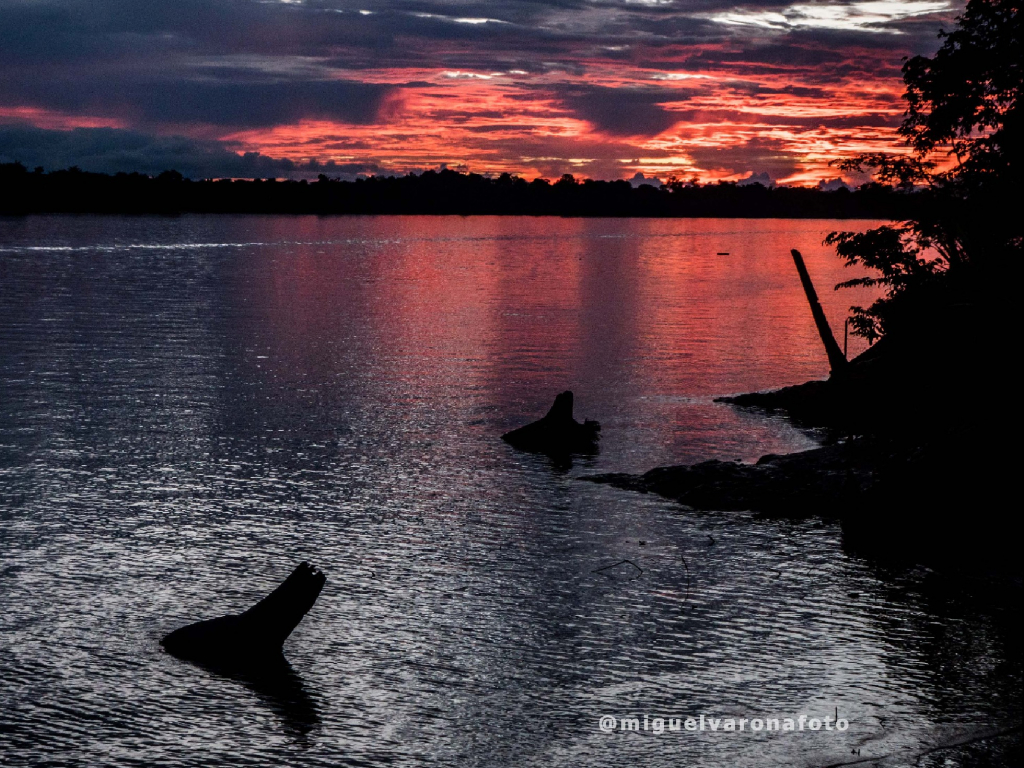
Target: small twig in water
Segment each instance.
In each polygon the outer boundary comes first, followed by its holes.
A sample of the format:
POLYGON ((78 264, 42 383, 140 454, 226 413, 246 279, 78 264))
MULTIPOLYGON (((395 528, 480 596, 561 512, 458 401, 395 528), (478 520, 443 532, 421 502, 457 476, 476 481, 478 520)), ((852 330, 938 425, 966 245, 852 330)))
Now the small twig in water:
POLYGON ((631 560, 627 559, 623 559, 615 563, 593 570, 592 572, 597 573, 605 571, 627 563, 631 565, 639 571, 641 576, 644 570, 631 560))
POLYGON ((690 592, 690 574, 687 562, 681 551, 680 553, 680 558, 686 572, 686 593, 684 599, 684 603, 688 601, 689 596, 690 592))

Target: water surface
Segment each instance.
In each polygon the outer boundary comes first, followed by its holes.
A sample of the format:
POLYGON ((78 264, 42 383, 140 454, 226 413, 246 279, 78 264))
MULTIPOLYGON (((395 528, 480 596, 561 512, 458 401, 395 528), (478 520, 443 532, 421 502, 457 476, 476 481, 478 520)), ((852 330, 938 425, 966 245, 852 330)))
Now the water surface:
MULTIPOLYGON (((897 766, 936 746, 1020 724, 1019 609, 1006 607, 1020 585, 952 580, 925 570, 882 566, 843 552, 838 526, 820 520, 767 522, 745 514, 693 513, 659 499, 576 481, 578 475, 716 458, 742 460, 815 446, 819 438, 784 421, 715 404, 718 395, 782 386, 826 375, 828 367, 788 251, 802 249, 830 320, 839 333, 849 304, 871 302, 871 294, 829 290, 851 274, 820 242, 830 229, 869 227, 872 222, 380 217, 197 217, 36 217, 0 220, 0 752, 11 765, 466 765, 812 766, 882 755, 897 766), (329 579, 320 600, 285 646, 294 673, 276 686, 221 677, 162 654, 158 638, 185 622, 249 607, 305 558, 325 569, 329 579), (577 415, 602 421, 602 451, 567 468, 511 450, 497 436, 545 412, 558 390, 576 393, 577 415), (599 716, 821 717, 837 711, 851 723, 845 733, 601 733, 599 716)), ((921 766, 967 759, 942 749, 921 759, 921 766)))

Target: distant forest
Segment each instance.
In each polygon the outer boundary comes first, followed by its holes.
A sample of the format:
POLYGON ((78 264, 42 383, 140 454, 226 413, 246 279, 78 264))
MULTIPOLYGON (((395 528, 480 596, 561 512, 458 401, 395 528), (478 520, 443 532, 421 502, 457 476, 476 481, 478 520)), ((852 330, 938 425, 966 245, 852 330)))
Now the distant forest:
POLYGON ((322 175, 316 180, 191 180, 172 170, 153 177, 136 173, 105 174, 85 172, 75 168, 46 173, 40 168, 30 171, 19 163, 0 164, 0 214, 13 215, 40 213, 172 214, 177 213, 520 215, 611 217, 708 217, 909 219, 927 203, 928 192, 912 193, 881 184, 869 183, 855 190, 840 189, 833 191, 796 187, 766 187, 759 184, 716 183, 703 185, 673 181, 659 188, 649 185, 633 186, 627 181, 578 181, 568 174, 553 183, 545 179, 527 180, 507 174, 494 178, 445 170, 395 177, 378 176, 346 182, 322 175))

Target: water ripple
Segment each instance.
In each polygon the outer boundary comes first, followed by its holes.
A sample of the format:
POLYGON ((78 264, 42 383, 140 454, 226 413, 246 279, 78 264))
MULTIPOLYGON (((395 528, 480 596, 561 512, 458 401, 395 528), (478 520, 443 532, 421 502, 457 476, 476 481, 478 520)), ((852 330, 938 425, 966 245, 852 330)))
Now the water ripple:
MULTIPOLYGON (((822 282, 850 277, 818 246, 831 222, 625 221, 224 217, 137 218, 43 217, 0 222, 0 751, 5 765, 564 765, 813 766, 844 761, 853 750, 898 761, 955 738, 1019 722, 1021 710, 1017 584, 949 582, 933 573, 872 564, 844 553, 838 526, 820 521, 767 522, 744 514, 689 513, 663 501, 574 480, 583 471, 629 471, 704 458, 741 459, 813 446, 817 438, 786 423, 716 405, 713 395, 790 384, 825 373, 815 333, 787 261, 789 247, 799 247, 822 282), (171 658, 157 644, 163 633, 198 618, 243 609, 268 592, 303 558, 317 563, 330 577, 318 603, 285 645, 292 670, 274 681, 224 677, 171 658), (512 451, 495 436, 546 408, 554 391, 572 386, 580 409, 604 423, 602 453, 568 468, 512 451), (598 716, 773 716, 834 714, 852 723, 845 734, 600 733, 598 716)), ((821 291, 834 322, 849 299, 821 291)))

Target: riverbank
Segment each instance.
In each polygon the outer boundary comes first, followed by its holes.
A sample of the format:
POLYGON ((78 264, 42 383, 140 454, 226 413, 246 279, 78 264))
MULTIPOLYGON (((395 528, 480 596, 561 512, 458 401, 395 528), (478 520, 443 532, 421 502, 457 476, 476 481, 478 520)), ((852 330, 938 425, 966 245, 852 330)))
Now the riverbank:
POLYGON ((579 479, 673 499, 692 511, 753 511, 768 517, 822 517, 840 520, 846 545, 863 553, 933 565, 979 565, 1001 571, 1020 572, 1019 545, 1021 530, 1018 502, 1012 495, 1017 466, 1005 457, 986 457, 979 453, 954 453, 938 443, 918 445, 864 437, 788 455, 765 455, 753 464, 712 460, 689 465, 659 467, 642 474, 609 474, 585 476, 579 479))
POLYGON ((951 307, 946 317, 951 333, 937 334, 929 322, 885 338, 828 378, 771 391, 718 398, 739 408, 784 414, 796 424, 822 429, 827 436, 824 447, 786 455, 765 455, 754 463, 706 461, 690 465, 658 467, 640 475, 604 474, 580 479, 670 498, 694 510, 752 511, 768 516, 793 517, 819 516, 841 520, 845 546, 862 552, 939 566, 960 565, 1021 573, 1020 401, 1016 394, 1020 383, 1020 354, 1007 354, 1006 332, 1014 305, 1006 300, 951 307))

